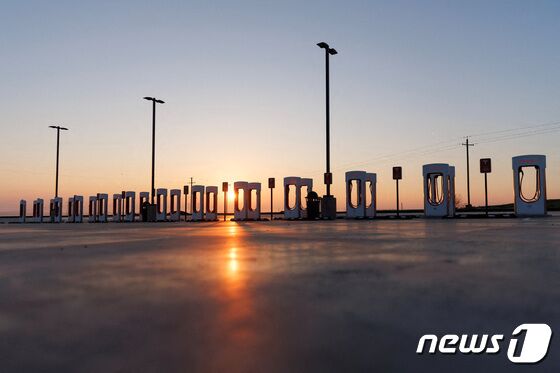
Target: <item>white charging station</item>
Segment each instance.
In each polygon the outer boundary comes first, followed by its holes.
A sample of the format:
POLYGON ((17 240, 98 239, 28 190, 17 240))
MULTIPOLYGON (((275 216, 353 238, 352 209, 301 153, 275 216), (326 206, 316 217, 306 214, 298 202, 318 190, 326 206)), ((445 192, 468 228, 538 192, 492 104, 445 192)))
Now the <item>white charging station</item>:
POLYGON ((455 214, 455 168, 447 164, 439 163, 435 164, 428 164, 423 166, 424 190, 424 212, 426 217, 453 217, 455 214))
POLYGON ((514 199, 515 214, 519 216, 544 216, 547 214, 546 175, 546 156, 542 155, 524 155, 511 158, 514 178, 514 191, 515 201, 514 199), (527 193, 524 189, 523 184, 531 182, 526 174, 530 171, 534 171, 535 176, 534 185, 534 189, 527 193))
POLYGON ((179 221, 180 219, 181 196, 181 190, 179 189, 171 189, 170 192, 170 203, 169 220, 172 221, 179 221))
POLYGON ((88 205, 88 221, 89 223, 93 223, 97 222, 97 211, 98 203, 97 196, 89 196, 88 205))
POLYGON ((365 187, 366 181, 366 171, 349 171, 345 173, 346 187, 346 218, 353 219, 366 217, 365 187))
POLYGON ((214 221, 218 219, 217 211, 218 195, 218 186, 206 186, 205 209, 206 207, 205 216, 206 221, 214 221))
POLYGON ((205 190, 205 186, 201 185, 193 185, 191 193, 191 221, 204 221, 204 213, 205 203, 204 198, 205 190))
POLYGON ((50 222, 53 223, 61 223, 62 221, 62 198, 60 197, 56 197, 50 200, 50 222))
POLYGON ((26 204, 27 206, 26 200, 21 199, 19 205, 19 215, 18 222, 21 223, 25 223, 26 221, 26 204))
POLYGON ((74 196, 68 198, 68 204, 67 202, 68 209, 67 216, 67 222, 70 223, 74 223, 74 196))
POLYGON ((43 221, 44 206, 44 202, 43 199, 39 198, 33 201, 33 222, 38 223, 42 223, 43 221))
POLYGON ((288 177, 284 177, 283 186, 284 184, 284 219, 297 219, 301 218, 300 210, 301 200, 301 188, 300 190, 301 178, 294 176, 290 176, 288 177), (294 203, 290 203, 291 200, 294 203))
POLYGON ((306 199, 308 195, 313 189, 313 179, 309 178, 300 178, 299 188, 298 186, 300 198, 299 197, 300 204, 299 202, 300 216, 302 218, 307 218, 307 204, 306 199), (305 202, 305 207, 304 205, 305 202))
POLYGON ((261 208, 261 191, 262 187, 260 182, 249 182, 248 185, 247 194, 248 198, 247 209, 247 219, 252 220, 260 220, 261 208))
POLYGON ((120 222, 122 221, 123 211, 122 207, 123 205, 123 197, 122 193, 114 193, 112 199, 112 221, 115 222, 120 222))
POLYGON ((364 194, 365 200, 366 218, 372 218, 376 217, 377 205, 377 187, 376 183, 377 181, 377 177, 376 173, 366 173, 365 180, 365 189, 364 194))
POLYGON ((100 193, 98 194, 97 195, 97 216, 96 221, 102 223, 107 223, 108 221, 108 194, 104 193, 100 193))
POLYGON ((157 222, 166 221, 167 217, 167 204, 168 190, 164 188, 158 188, 156 191, 156 218, 157 222))
POLYGON ((239 221, 248 220, 248 214, 249 192, 249 183, 244 181, 235 181, 234 184, 234 220, 239 221), (243 194, 240 197, 240 192, 243 194))
POLYGON ((69 198, 68 203, 68 223, 82 223, 83 219, 83 196, 74 195, 74 196, 69 198))
POLYGON ((124 214, 123 220, 126 222, 134 222, 135 220, 135 215, 136 193, 133 191, 125 191, 124 195, 123 208, 123 216, 124 214))

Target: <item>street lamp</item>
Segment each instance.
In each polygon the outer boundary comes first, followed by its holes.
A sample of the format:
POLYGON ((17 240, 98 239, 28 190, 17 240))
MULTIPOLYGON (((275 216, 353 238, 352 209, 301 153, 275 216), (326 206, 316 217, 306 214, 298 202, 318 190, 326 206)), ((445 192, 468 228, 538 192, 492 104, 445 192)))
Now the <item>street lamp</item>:
POLYGON ((153 97, 144 97, 145 100, 152 101, 153 106, 152 125, 152 160, 151 183, 151 203, 154 204, 155 202, 155 176, 154 178, 155 172, 155 136, 156 114, 156 103, 163 104, 164 101, 157 99, 153 97))
POLYGON ((55 188, 55 198, 59 197, 58 196, 58 187, 59 167, 59 155, 60 131, 63 130, 68 130, 70 129, 64 127, 51 125, 49 128, 52 128, 57 130, 57 141, 56 162, 56 167, 55 188))
POLYGON ((332 175, 330 171, 330 88, 329 57, 338 53, 334 48, 331 48, 326 42, 321 42, 316 45, 325 50, 326 78, 326 172, 324 176, 324 182, 326 185, 326 196, 323 197, 323 204, 322 208, 323 216, 331 219, 336 217, 336 200, 330 193, 330 186, 332 183, 332 175))

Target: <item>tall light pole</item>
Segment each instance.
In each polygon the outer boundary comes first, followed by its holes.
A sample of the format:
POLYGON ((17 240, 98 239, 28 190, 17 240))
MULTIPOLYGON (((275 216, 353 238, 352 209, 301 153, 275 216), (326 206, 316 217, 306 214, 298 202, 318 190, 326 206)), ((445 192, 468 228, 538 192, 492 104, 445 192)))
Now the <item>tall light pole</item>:
POLYGON ((151 183, 151 203, 154 204, 155 202, 155 144, 155 137, 156 115, 156 103, 163 104, 164 101, 157 99, 153 97, 144 97, 145 100, 152 101, 153 106, 152 121, 152 160, 151 183))
POLYGON ((56 167, 55 188, 55 198, 59 197, 58 196, 58 188, 59 168, 59 153, 60 135, 60 131, 63 130, 67 130, 69 129, 64 127, 58 126, 54 126, 52 125, 48 128, 52 128, 57 130, 57 141, 56 162, 56 167))
POLYGON ((326 70, 325 68, 326 78, 326 171, 324 177, 324 181, 326 185, 326 196, 323 197, 324 202, 323 207, 324 217, 332 218, 336 218, 336 200, 330 195, 330 186, 332 183, 332 175, 330 171, 330 82, 329 61, 329 57, 338 53, 325 42, 321 42, 316 45, 325 50, 325 58, 326 70))

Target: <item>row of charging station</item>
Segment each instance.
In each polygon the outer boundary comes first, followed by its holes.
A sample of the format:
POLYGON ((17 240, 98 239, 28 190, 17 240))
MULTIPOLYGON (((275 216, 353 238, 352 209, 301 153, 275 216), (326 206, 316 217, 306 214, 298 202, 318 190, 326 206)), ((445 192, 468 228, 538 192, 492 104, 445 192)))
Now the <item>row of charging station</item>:
MULTIPOLYGON (((546 199, 546 157, 542 155, 525 155, 511 158, 514 177, 514 208, 516 216, 541 216, 547 214, 546 199), (528 196, 523 187, 528 169, 535 172, 535 189, 528 196)), ((426 217, 454 217, 456 208, 455 193, 455 166, 443 163, 423 165, 424 213, 426 217)), ((149 192, 139 192, 139 211, 136 211, 136 193, 131 190, 112 195, 112 216, 108 214, 109 195, 101 193, 88 198, 88 222, 94 223, 115 222, 135 222, 137 214, 145 203, 149 203, 149 192)), ((346 218, 372 218, 376 217, 377 203, 376 189, 377 174, 364 171, 350 171, 345 174, 346 190, 346 218)), ((306 196, 313 191, 313 179, 291 176, 284 178, 284 218, 288 220, 307 218, 306 196)), ((234 183, 234 221, 252 220, 261 220, 261 183, 238 181, 234 183)), ((218 186, 193 185, 192 189, 191 204, 191 221, 217 221, 218 186)), ((169 190, 161 188, 156 190, 156 221, 180 221, 181 192, 178 188, 169 190)), ((84 197, 76 195, 68 198, 68 223, 82 223, 84 214, 84 197)), ((54 223, 62 223, 62 198, 57 197, 50 200, 49 211, 49 220, 54 223)), ((44 200, 39 198, 33 201, 33 213, 31 222, 43 222, 44 200)), ((19 222, 25 223, 27 204, 25 200, 20 200, 19 222)), ((188 187, 183 191, 187 199, 188 187)))
MULTIPOLYGON (((516 216, 543 216, 547 214, 546 179, 546 156, 542 155, 524 155, 512 157, 512 163, 514 187, 514 211, 516 216), (526 195, 523 187, 526 173, 530 170, 534 171, 535 176, 534 189, 529 195, 526 195)), ((429 164, 423 166, 424 188, 424 212, 426 217, 453 217, 455 214, 455 167, 445 164, 429 164)))

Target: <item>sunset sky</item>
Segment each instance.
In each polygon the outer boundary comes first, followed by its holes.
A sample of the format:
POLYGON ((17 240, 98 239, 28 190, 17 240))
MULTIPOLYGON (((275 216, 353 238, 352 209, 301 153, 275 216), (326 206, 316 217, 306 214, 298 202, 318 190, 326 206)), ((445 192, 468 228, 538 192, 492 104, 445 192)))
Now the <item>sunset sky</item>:
MULTIPOLYGON (((394 208, 394 183, 391 179, 391 166, 402 165, 404 178, 401 184, 403 208, 422 208, 422 164, 436 162, 453 163, 457 168, 457 193, 466 201, 465 150, 459 145, 468 134, 477 145, 471 148, 472 203, 483 204, 483 179, 478 170, 478 158, 492 157, 494 172, 489 178, 491 203, 513 202, 511 156, 523 154, 547 154, 548 198, 560 198, 560 2, 554 1, 184 1, 5 1, 0 4, 0 61, 1 157, 0 214, 15 214, 19 199, 50 198, 54 195, 56 132, 47 126, 60 124, 71 129, 61 135, 60 193, 65 199, 72 194, 116 193, 123 190, 148 191, 150 187, 151 147, 151 104, 141 98, 152 95, 167 102, 158 106, 157 131, 156 187, 181 188, 192 176, 197 184, 221 186, 222 181, 259 181, 263 183, 263 211, 269 208, 268 177, 276 177, 279 187, 284 176, 313 177, 318 194, 325 193, 321 178, 325 168, 324 127, 324 53, 315 43, 325 40, 340 53, 331 58, 331 153, 334 187, 339 209, 345 206, 344 171, 361 170, 378 173, 379 208, 394 208)), ((275 190, 275 210, 283 208, 281 187, 275 190)))

